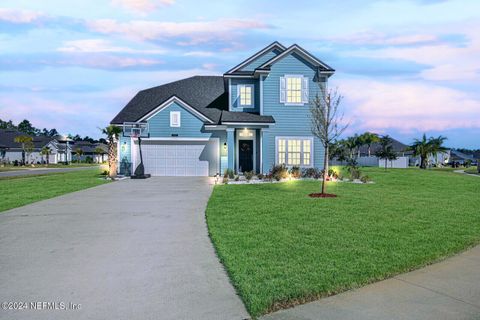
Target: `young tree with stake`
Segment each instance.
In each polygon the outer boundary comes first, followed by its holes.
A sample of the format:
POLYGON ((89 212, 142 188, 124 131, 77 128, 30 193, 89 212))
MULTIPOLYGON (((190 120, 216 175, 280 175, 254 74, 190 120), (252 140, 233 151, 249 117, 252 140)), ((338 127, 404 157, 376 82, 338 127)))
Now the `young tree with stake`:
POLYGON ((321 194, 325 194, 325 187, 328 170, 329 149, 330 145, 336 141, 349 125, 347 124, 342 124, 343 118, 343 114, 339 114, 339 106, 343 98, 336 89, 335 91, 327 90, 323 85, 319 84, 320 94, 317 93, 310 108, 311 114, 311 131, 320 141, 324 149, 324 171, 321 189, 321 194))

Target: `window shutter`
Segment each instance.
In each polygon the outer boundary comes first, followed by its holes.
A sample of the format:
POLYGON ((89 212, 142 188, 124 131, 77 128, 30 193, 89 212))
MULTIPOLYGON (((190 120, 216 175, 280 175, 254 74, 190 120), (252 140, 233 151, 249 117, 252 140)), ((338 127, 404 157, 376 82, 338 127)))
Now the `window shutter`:
POLYGON ((236 97, 235 101, 233 105, 233 107, 240 107, 240 97, 241 85, 238 84, 236 87, 237 87, 236 97))
POLYGON ((286 78, 284 77, 280 77, 280 103, 285 103, 286 101, 286 78))
POLYGON ((307 77, 303 77, 302 80, 302 103, 308 103, 309 101, 309 78, 307 77))

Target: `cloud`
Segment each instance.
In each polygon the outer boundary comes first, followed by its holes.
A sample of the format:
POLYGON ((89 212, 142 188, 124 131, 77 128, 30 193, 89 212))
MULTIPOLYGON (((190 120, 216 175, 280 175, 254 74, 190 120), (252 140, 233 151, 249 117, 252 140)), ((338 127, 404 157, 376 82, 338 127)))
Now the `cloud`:
POLYGON ((80 52, 87 53, 101 53, 108 52, 119 53, 117 52, 126 53, 131 53, 154 54, 164 54, 167 50, 159 49, 134 49, 127 47, 121 47, 112 45, 109 41, 101 39, 85 39, 81 40, 68 41, 63 44, 63 46, 58 48, 57 51, 64 52, 76 53, 80 52))
POLYGON ((26 24, 36 22, 40 20, 46 16, 39 12, 23 10, 0 8, 0 21, 10 22, 16 24, 26 24))
POLYGON ((146 13, 156 9, 160 6, 169 6, 173 4, 176 0, 111 0, 111 4, 115 6, 119 6, 125 9, 133 11, 137 13, 146 13))
POLYGON ((381 133, 393 129, 406 133, 421 130, 429 131, 433 129, 437 131, 458 128, 480 128, 480 101, 464 92, 440 86, 417 82, 400 81, 396 82, 381 82, 356 79, 358 80, 345 80, 341 82, 341 90, 345 97, 345 102, 348 106, 346 114, 351 120, 353 126, 362 130, 369 130, 381 133))
POLYGON ((432 43, 436 42, 439 40, 437 36, 432 34, 389 34, 373 31, 363 31, 365 32, 360 32, 341 37, 328 38, 328 40, 339 43, 343 43, 351 45, 387 46, 408 46, 432 43))
POLYGON ((237 40, 238 35, 246 31, 258 29, 264 29, 271 28, 263 22, 250 19, 223 19, 211 21, 181 22, 163 22, 147 20, 135 20, 127 22, 121 22, 111 19, 101 19, 87 22, 89 29, 96 32, 104 34, 119 34, 134 39, 155 41, 174 40, 180 45, 195 45, 210 42, 226 41, 237 40))
POLYGON ((183 54, 185 56, 202 57, 209 57, 214 56, 215 53, 210 51, 190 51, 183 54))

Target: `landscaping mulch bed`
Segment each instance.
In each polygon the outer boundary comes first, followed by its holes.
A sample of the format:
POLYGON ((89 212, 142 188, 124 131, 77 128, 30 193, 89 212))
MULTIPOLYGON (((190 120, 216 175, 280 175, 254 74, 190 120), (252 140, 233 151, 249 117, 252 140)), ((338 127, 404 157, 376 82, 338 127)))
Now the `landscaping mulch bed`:
POLYGON ((308 196, 312 198, 334 198, 338 196, 334 194, 322 193, 310 193, 308 196))

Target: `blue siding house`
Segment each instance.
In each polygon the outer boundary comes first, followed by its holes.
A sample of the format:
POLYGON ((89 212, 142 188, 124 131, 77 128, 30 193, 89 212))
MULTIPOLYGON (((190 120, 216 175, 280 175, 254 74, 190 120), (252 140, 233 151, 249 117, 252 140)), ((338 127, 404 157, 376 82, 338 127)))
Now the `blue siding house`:
MULTIPOLYGON (((142 152, 145 172, 155 176, 212 176, 229 168, 238 173, 249 171, 266 174, 274 164, 283 164, 305 168, 314 167, 321 169, 323 165, 323 148, 319 140, 312 135, 310 128, 310 107, 315 97, 323 92, 320 88, 326 86, 329 77, 334 74, 334 70, 299 46, 295 44, 287 48, 275 41, 228 71, 222 76, 196 76, 141 91, 120 111, 110 124, 124 126, 124 132, 134 124, 142 123, 147 129, 148 135, 142 139, 142 152)), ((130 137, 127 131, 119 140, 119 166, 121 173, 131 173, 139 162, 138 139, 130 137)))

